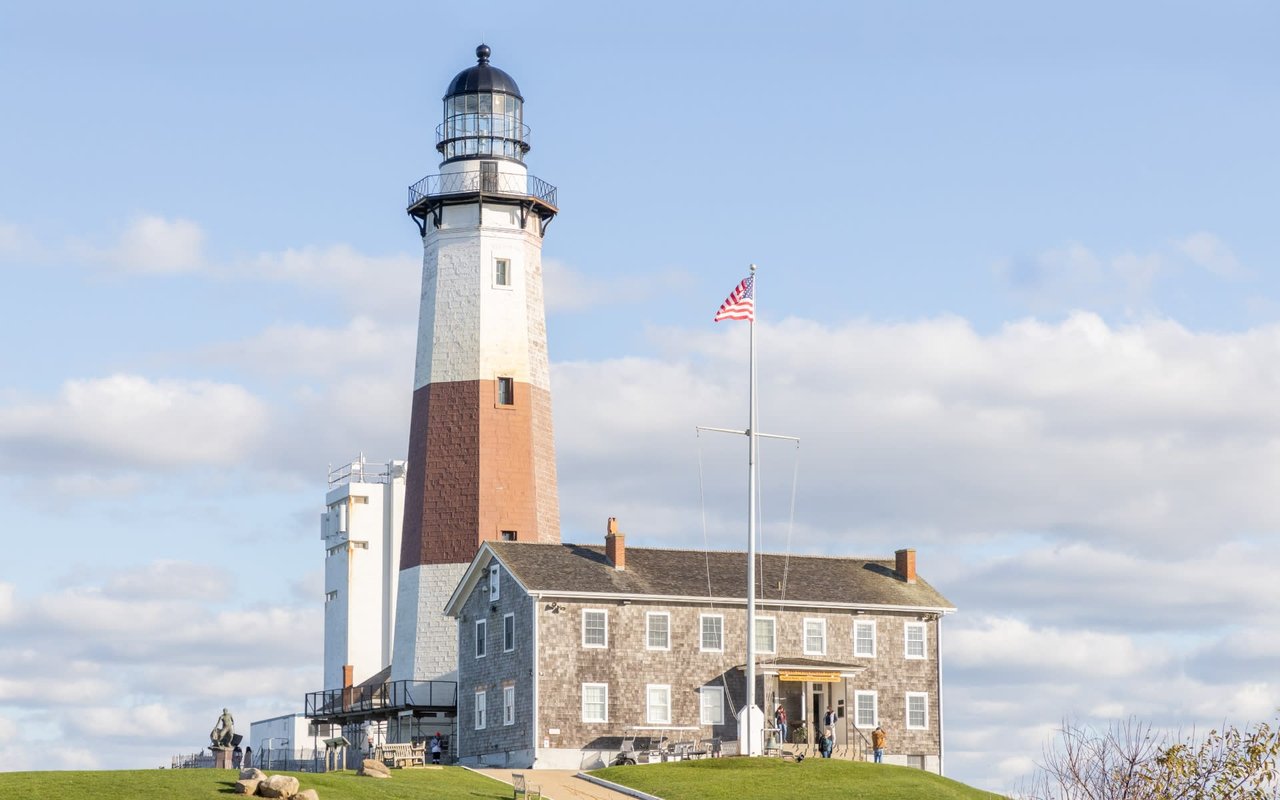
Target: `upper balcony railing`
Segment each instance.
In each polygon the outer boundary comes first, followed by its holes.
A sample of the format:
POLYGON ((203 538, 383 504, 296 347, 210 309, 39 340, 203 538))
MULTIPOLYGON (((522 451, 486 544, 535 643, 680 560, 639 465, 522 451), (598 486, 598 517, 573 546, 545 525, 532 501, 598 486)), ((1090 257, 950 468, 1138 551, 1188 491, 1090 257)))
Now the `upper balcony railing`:
POLYGON ((535 176, 469 171, 428 176, 408 188, 408 206, 410 210, 427 199, 452 195, 483 194, 532 198, 554 209, 558 207, 556 187, 535 176))
POLYGON ((433 709, 438 710, 457 709, 457 683, 450 681, 424 681, 402 680, 371 686, 359 686, 308 693, 305 698, 305 714, 310 718, 322 718, 375 713, 393 713, 401 710, 416 709, 433 709))

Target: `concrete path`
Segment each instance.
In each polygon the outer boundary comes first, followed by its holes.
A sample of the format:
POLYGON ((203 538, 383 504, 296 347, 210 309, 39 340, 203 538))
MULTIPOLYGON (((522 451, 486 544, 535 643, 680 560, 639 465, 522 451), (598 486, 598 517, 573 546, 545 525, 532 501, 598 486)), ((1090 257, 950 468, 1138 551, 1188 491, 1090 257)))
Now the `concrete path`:
POLYGON ((577 770, 513 770, 484 769, 475 771, 508 784, 512 783, 511 773, 516 772, 523 773, 531 786, 540 786, 543 797, 549 800, 635 800, 629 796, 575 777, 577 770))

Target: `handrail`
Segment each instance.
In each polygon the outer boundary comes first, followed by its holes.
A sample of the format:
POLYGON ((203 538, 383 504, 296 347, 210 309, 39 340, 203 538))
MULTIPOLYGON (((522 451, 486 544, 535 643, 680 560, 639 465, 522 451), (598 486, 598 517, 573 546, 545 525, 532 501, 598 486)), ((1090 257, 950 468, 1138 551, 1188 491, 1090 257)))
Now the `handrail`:
POLYGON ((408 188, 408 208, 412 208, 428 198, 472 194, 504 195, 533 198, 553 207, 557 206, 558 188, 535 176, 504 173, 484 173, 471 171, 426 176, 408 188))
POLYGON ((424 707, 439 708, 457 708, 457 683, 450 681, 426 681, 400 680, 372 686, 348 687, 307 693, 305 697, 305 715, 312 718, 334 715, 424 707))

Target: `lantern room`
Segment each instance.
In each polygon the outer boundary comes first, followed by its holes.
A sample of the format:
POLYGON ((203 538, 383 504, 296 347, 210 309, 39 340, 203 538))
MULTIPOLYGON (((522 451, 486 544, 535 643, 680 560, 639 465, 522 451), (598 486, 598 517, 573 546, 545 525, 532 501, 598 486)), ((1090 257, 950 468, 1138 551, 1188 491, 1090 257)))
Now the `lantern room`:
POLYGON ((528 127, 523 124, 523 99, 515 80, 504 71, 489 64, 490 48, 482 43, 476 50, 477 64, 459 73, 452 81, 443 100, 443 122, 437 129, 437 148, 446 163, 466 159, 484 159, 503 158, 521 162, 530 148, 528 127))

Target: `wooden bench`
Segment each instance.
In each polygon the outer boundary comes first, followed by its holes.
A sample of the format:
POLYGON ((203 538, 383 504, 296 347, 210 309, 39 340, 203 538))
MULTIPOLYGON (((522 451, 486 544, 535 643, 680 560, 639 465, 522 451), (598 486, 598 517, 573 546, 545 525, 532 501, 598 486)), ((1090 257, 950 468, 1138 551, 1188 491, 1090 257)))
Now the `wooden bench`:
POLYGON ((534 786, 528 786, 525 776, 520 773, 512 773, 513 785, 513 800, 542 800, 540 787, 534 786))

